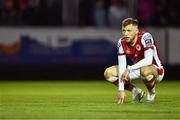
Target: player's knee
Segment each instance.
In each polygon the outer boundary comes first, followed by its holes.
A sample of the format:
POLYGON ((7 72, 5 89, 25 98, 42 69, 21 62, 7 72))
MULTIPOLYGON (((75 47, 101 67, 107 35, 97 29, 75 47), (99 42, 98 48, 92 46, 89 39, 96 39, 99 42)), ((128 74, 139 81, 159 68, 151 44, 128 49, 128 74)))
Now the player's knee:
POLYGON ((109 68, 107 68, 104 72, 104 76, 107 81, 112 82, 116 81, 117 79, 117 77, 112 75, 114 74, 113 73, 111 69, 109 68))
POLYGON ((106 70, 105 68, 104 75, 105 79, 107 80, 110 76, 110 71, 108 67, 106 70))
POLYGON ((141 68, 140 71, 142 77, 146 77, 150 75, 151 73, 151 71, 149 69, 145 68, 141 68))

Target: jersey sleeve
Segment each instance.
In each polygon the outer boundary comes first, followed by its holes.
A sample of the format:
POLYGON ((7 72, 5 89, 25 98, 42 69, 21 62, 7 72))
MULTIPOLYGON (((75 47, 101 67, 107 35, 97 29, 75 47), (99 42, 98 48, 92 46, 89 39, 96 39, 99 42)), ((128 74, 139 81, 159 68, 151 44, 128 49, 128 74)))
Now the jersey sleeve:
POLYGON ((144 54, 144 58, 135 64, 131 66, 128 66, 128 68, 129 70, 133 70, 141 68, 141 67, 151 65, 153 60, 153 50, 151 49, 147 49, 149 50, 146 50, 144 54))
POLYGON ((154 41, 152 35, 150 33, 146 33, 142 36, 141 43, 142 41, 142 45, 143 45, 145 50, 152 49, 153 49, 154 41))
POLYGON ((118 51, 117 55, 118 53, 118 56, 125 55, 125 53, 122 46, 121 42, 121 38, 118 42, 118 47, 117 45, 118 51))
POLYGON ((121 42, 121 38, 118 42, 118 71, 119 81, 119 85, 118 89, 121 91, 125 90, 124 89, 124 83, 125 82, 121 81, 121 77, 124 72, 126 69, 127 64, 126 59, 126 58, 121 42))

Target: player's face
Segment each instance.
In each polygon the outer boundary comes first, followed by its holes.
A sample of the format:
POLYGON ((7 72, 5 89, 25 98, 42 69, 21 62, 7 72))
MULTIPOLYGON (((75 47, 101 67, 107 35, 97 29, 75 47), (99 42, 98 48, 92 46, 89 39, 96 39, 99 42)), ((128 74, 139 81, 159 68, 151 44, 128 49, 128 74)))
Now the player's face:
POLYGON ((124 27, 122 27, 122 33, 125 38, 126 42, 128 43, 132 43, 133 44, 137 36, 138 32, 138 27, 134 25, 130 24, 131 25, 128 25, 124 27))

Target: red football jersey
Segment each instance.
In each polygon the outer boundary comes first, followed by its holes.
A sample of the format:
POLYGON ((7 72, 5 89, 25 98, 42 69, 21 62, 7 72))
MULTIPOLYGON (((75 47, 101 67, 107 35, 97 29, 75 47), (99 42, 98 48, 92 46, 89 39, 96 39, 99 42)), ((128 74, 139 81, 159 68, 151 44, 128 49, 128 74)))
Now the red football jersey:
POLYGON ((143 59, 144 57, 144 52, 149 49, 153 49, 153 63, 151 63, 157 66, 157 67, 161 67, 162 65, 161 66, 161 61, 160 61, 158 52, 156 44, 152 37, 153 36, 149 33, 141 31, 141 32, 138 33, 138 38, 136 42, 132 45, 131 45, 127 43, 126 42, 125 37, 123 37, 119 40, 118 44, 119 48, 118 53, 120 55, 124 54, 128 56, 132 61, 134 64, 143 59), (121 46, 121 50, 120 48, 121 46))

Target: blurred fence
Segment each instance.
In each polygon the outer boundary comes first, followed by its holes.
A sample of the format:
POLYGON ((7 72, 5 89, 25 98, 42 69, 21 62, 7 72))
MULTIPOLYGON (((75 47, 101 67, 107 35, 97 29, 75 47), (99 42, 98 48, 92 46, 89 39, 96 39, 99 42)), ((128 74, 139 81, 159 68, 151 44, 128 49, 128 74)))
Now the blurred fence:
MULTIPOLYGON (((22 28, 8 28, 0 28, 0 59, 1 73, 5 73, 0 77, 0 79, 67 79, 103 79, 103 70, 110 65, 117 64, 116 48, 116 44, 121 35, 120 30, 114 29, 106 29, 84 28, 22 28)), ((159 51, 162 61, 164 65, 170 68, 172 68, 168 66, 176 66, 180 65, 180 57, 178 53, 180 50, 179 44, 180 46, 180 29, 170 28, 143 28, 151 33, 158 44, 159 51)), ((175 78, 175 73, 171 75, 175 78)), ((169 76, 167 78, 171 79, 173 77, 169 76)))

